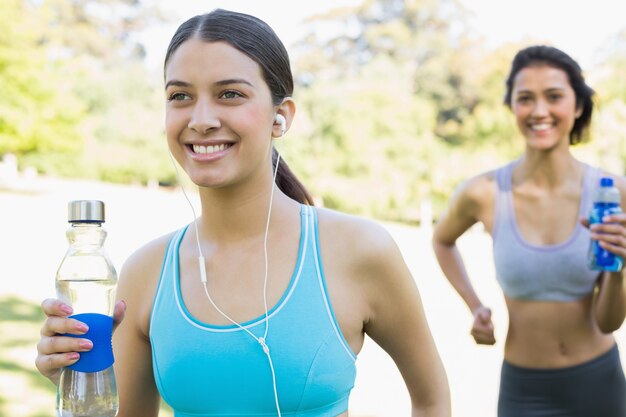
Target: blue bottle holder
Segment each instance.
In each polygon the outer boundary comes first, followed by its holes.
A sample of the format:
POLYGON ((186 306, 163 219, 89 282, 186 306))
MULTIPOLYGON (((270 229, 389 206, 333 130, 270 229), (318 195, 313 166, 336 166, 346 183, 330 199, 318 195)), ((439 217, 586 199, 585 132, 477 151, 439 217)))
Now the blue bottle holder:
POLYGON ((85 338, 91 340, 93 344, 92 350, 80 353, 80 359, 68 368, 75 371, 84 372, 96 372, 104 370, 113 365, 114 361, 112 346, 112 337, 113 321, 112 317, 106 315, 94 313, 83 313, 70 316, 72 318, 82 322, 89 326, 88 332, 82 335, 65 334, 65 336, 80 338, 85 338))

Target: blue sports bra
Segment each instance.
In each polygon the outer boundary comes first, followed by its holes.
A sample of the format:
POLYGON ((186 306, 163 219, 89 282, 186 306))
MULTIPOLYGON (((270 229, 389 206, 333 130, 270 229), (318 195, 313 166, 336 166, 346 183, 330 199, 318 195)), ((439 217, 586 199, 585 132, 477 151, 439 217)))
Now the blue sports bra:
MULTIPOLYGON (((520 234, 516 223, 511 186, 511 179, 514 162, 496 170, 497 188, 493 232, 493 252, 496 276, 505 295, 515 299, 573 302, 593 292, 599 273, 588 268, 587 263, 587 254, 590 242, 590 232, 578 222, 572 234, 564 243, 542 246, 527 243, 520 234)), ((588 216, 592 203, 591 198, 592 190, 599 177, 599 170, 586 164, 584 174, 583 185, 579 207, 579 217, 588 216)))
MULTIPOLYGON (((276 409, 271 371, 268 360, 260 346, 249 334, 234 325, 218 326, 200 322, 189 313, 181 296, 179 270, 179 247, 187 227, 175 233, 168 245, 151 314, 150 331, 154 377, 161 396, 174 410, 176 417, 222 416, 276 416, 276 409)), ((320 257, 315 208, 302 205, 301 210, 301 233, 298 260, 288 288, 277 304, 268 312, 269 328, 267 339, 276 376, 277 391, 282 416, 333 417, 347 411, 349 396, 356 377, 355 356, 341 333, 328 296, 320 257)), ((264 315, 241 324, 258 337, 263 336, 265 319, 264 315)))

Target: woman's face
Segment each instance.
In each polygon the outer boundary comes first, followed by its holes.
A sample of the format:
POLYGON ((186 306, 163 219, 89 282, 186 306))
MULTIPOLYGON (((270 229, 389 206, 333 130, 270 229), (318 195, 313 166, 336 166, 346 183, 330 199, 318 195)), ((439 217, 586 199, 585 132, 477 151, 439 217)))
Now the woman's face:
POLYGON ((193 38, 183 42, 171 56, 165 69, 166 119, 166 131, 169 148, 180 165, 197 185, 207 187, 222 187, 242 181, 264 170, 271 171, 270 157, 271 141, 275 108, 272 103, 270 91, 262 75, 260 66, 249 57, 225 42, 208 42, 193 38))
POLYGON ((580 116, 581 110, 576 108, 576 95, 570 84, 567 74, 563 70, 543 64, 526 67, 519 71, 514 79, 511 100, 511 108, 516 118, 518 127, 526 139, 527 147, 542 150, 568 146, 570 134, 576 118, 580 116))

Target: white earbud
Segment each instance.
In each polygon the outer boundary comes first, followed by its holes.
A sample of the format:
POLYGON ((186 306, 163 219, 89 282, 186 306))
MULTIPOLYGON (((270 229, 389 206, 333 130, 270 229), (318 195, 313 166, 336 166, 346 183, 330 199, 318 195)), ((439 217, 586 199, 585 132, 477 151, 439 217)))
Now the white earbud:
POLYGON ((286 130, 286 120, 284 116, 280 114, 276 114, 275 119, 275 123, 280 125, 281 129, 281 136, 285 134, 286 130))

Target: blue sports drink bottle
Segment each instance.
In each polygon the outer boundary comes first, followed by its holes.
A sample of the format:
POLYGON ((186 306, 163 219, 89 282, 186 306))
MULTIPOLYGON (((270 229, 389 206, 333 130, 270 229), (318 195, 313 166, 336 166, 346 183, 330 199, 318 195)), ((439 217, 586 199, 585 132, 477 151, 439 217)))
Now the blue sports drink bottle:
MULTIPOLYGON (((614 185, 613 179, 609 177, 603 177, 600 181, 599 188, 597 188, 594 195, 593 206, 590 214, 589 221, 590 225, 603 222, 602 220, 605 216, 621 212, 620 203, 620 192, 614 185)), ((589 267, 594 270, 607 271, 620 271, 623 266, 623 259, 620 257, 604 249, 599 245, 598 241, 592 240, 590 244, 589 255, 589 267)))

